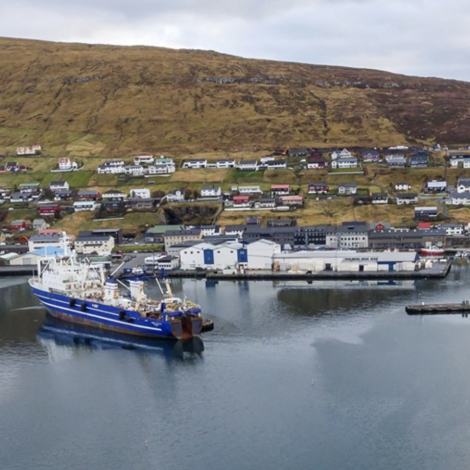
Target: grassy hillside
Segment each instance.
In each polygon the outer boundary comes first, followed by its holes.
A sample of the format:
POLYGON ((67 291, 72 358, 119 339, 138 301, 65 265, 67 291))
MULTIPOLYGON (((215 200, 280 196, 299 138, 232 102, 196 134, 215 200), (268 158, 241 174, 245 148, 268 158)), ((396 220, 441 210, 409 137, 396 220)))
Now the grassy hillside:
POLYGON ((0 38, 0 151, 11 154, 18 145, 41 144, 47 156, 72 155, 77 157, 125 155, 140 152, 174 152, 178 157, 190 153, 227 150, 245 152, 281 145, 348 146, 386 145, 407 143, 468 143, 470 118, 470 84, 451 80, 415 78, 377 71, 245 59, 206 51, 175 50, 150 47, 126 47, 67 44, 0 38))

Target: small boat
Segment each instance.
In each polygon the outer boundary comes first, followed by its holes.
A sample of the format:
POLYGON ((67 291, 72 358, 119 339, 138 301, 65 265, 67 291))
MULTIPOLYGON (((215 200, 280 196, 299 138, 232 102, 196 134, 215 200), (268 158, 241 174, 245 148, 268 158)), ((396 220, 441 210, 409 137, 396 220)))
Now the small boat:
POLYGON ((103 266, 93 266, 87 259, 79 261, 74 255, 47 258, 38 262, 38 275, 28 280, 33 293, 52 316, 62 320, 107 330, 141 337, 180 340, 188 339, 200 334, 204 325, 200 306, 191 301, 174 296, 168 280, 164 278, 165 291, 157 278, 156 281, 160 289, 162 298, 158 300, 150 298, 144 292, 144 280, 137 278, 129 278, 129 286, 120 283, 128 292, 123 294, 119 289, 119 281, 111 278, 106 279, 103 266))

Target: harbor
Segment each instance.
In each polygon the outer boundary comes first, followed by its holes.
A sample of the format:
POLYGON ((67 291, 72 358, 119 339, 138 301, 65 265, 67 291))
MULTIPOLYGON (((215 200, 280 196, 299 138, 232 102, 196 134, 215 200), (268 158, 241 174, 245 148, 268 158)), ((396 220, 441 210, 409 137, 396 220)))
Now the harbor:
MULTIPOLYGON (((95 330, 89 330, 80 325, 51 322, 22 278, 0 278, 0 431, 4 439, 0 448, 0 460, 4 469, 36 469, 39 452, 42 469, 62 468, 65 462, 74 461, 87 468, 150 468, 156 461, 161 469, 191 468, 198 470, 269 468, 310 469, 313 461, 320 469, 343 468, 386 469, 465 468, 457 462, 470 456, 466 431, 470 413, 467 397, 470 381, 459 365, 466 366, 470 319, 457 315, 408 316, 404 311, 407 305, 459 302, 469 297, 470 267, 464 260, 453 265, 446 278, 397 282, 391 287, 353 282, 353 290, 347 281, 290 282, 237 280, 211 283, 205 278, 172 278, 175 296, 192 298, 215 323, 215 329, 189 342, 158 342, 95 330), (26 438, 38 452, 21 452, 26 438), (240 462, 240 447, 250 456, 240 462), (453 461, 449 463, 448 444, 451 440, 453 461), (399 453, 389 447, 390 440, 401 449, 399 453), (432 448, 428 460, 420 450, 432 448), (66 452, 40 451, 62 447, 66 452), (247 428, 253 429, 254 434, 246 435, 247 428), (347 448, 347 456, 337 450, 347 448)), ((155 280, 145 286, 152 298, 160 294, 155 280)))

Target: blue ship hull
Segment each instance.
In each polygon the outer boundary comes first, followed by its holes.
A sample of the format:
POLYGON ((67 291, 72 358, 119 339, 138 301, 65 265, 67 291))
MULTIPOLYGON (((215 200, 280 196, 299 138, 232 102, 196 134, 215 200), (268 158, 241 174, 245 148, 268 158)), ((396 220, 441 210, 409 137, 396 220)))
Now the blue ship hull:
POLYGON ((142 337, 177 340, 190 338, 199 334, 202 328, 202 319, 189 317, 184 315, 173 322, 142 317, 137 311, 127 310, 90 300, 75 299, 71 297, 53 292, 47 292, 32 286, 33 293, 53 317, 66 321, 130 335, 142 337))

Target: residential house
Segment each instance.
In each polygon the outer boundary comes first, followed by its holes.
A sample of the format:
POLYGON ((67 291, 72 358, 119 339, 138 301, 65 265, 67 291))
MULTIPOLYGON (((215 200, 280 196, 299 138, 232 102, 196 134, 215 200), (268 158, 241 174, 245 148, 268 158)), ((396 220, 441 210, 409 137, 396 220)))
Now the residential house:
POLYGON ((311 155, 312 151, 312 149, 308 148, 288 148, 287 151, 288 156, 293 157, 305 157, 311 155))
POLYGON ((101 205, 94 200, 81 200, 79 201, 75 201, 73 204, 73 208, 75 212, 89 211, 93 211, 97 210, 100 206, 101 205))
POLYGON ((459 205, 466 206, 470 205, 470 193, 466 192, 459 193, 457 192, 452 192, 450 196, 447 201, 447 204, 452 205, 459 205))
POLYGON ((237 196, 233 196, 233 207, 236 208, 247 208, 251 207, 250 199, 250 195, 235 195, 237 196))
POLYGON ((197 169, 206 168, 207 166, 207 160, 205 159, 195 159, 191 160, 188 160, 183 163, 183 168, 188 169, 197 169))
POLYGON ((402 205, 417 204, 419 200, 417 194, 413 193, 402 193, 404 194, 397 195, 396 200, 397 205, 402 205))
POLYGON ((10 202, 14 204, 22 204, 30 202, 33 200, 31 193, 27 193, 15 192, 10 195, 10 202))
POLYGON ((327 194, 329 191, 329 184, 327 183, 317 182, 319 183, 313 183, 309 184, 308 189, 308 194, 327 194))
POLYGON ((73 194, 71 190, 65 190, 61 191, 55 191, 54 196, 54 201, 58 201, 71 200, 72 198, 72 194, 73 194))
POLYGON ((172 230, 166 231, 164 235, 164 239, 165 251, 169 251, 167 249, 173 245, 183 243, 187 241, 200 241, 202 238, 202 233, 200 229, 184 229, 182 230, 172 230))
POLYGON ((341 195, 353 195, 357 194, 357 186, 359 186, 355 183, 340 183, 338 186, 338 194, 341 195))
POLYGON ((398 191, 408 191, 411 189, 411 185, 407 183, 401 182, 396 184, 395 185, 395 190, 398 191))
POLYGON ((251 185, 253 186, 244 186, 232 187, 232 191, 237 191, 241 194, 262 194, 263 192, 258 184, 258 186, 251 185))
POLYGON ((431 180, 432 181, 427 181, 424 190, 427 193, 433 193, 433 194, 446 192, 447 188, 447 182, 445 181, 431 180))
POLYGON ((43 216, 53 216, 61 213, 61 208, 60 204, 42 204, 38 206, 38 213, 43 216))
POLYGON ((456 187, 457 193, 470 193, 470 178, 458 178, 457 184, 456 187))
POLYGON ((400 153, 395 153, 397 154, 389 154, 385 156, 385 160, 390 168, 401 168, 405 167, 406 163, 406 159, 405 155, 400 153))
POLYGON ((97 173, 100 174, 124 174, 126 171, 124 164, 120 165, 116 165, 102 164, 97 167, 97 173))
POLYGON ((179 202, 183 202, 185 199, 185 195, 183 190, 173 190, 168 193, 165 197, 167 201, 172 203, 179 202))
POLYGON ((324 169, 328 167, 328 163, 325 158, 321 157, 313 156, 307 159, 307 169, 324 169))
POLYGON ((201 189, 201 197, 204 198, 209 198, 220 197, 221 195, 221 189, 220 187, 212 186, 203 186, 201 189))
POLYGON ((39 145, 34 145, 30 147, 28 146, 17 147, 16 150, 16 155, 19 156, 31 156, 39 154, 41 151, 41 146, 39 145))
POLYGON ((368 150, 364 150, 362 153, 362 161, 365 163, 378 163, 380 158, 380 154, 378 150, 376 149, 372 149, 368 150))
POLYGON ((131 189, 129 195, 130 198, 143 198, 147 199, 151 197, 151 193, 149 189, 145 188, 140 188, 136 189, 131 189))
POLYGON ((77 254, 88 255, 94 254, 101 255, 109 255, 112 251, 115 245, 115 241, 113 237, 109 235, 93 235, 92 232, 82 231, 78 235, 74 242, 74 248, 77 254))
POLYGON ((238 164, 237 168, 239 169, 237 170, 248 171, 257 171, 258 169, 258 161, 256 160, 241 160, 238 164))
POLYGON ((272 209, 276 207, 276 200, 273 198, 266 197, 262 197, 254 201, 254 208, 259 210, 268 209, 272 209))
POLYGON ((139 165, 129 165, 124 167, 124 174, 125 174, 133 176, 143 176, 148 172, 147 168, 143 167, 139 165))
POLYGON ((462 168, 466 169, 470 168, 470 153, 454 153, 449 156, 449 166, 452 168, 462 168))
POLYGON ((49 186, 49 189, 54 192, 59 191, 65 191, 70 189, 69 184, 67 181, 52 181, 49 186))
POLYGON ((387 194, 385 193, 375 193, 371 195, 371 199, 372 204, 387 204, 389 200, 387 194))
POLYGON ((279 199, 280 201, 283 206, 302 206, 303 204, 303 197, 299 195, 290 195, 288 196, 281 196, 279 199))
POLYGON ((79 201, 96 201, 101 198, 99 191, 95 190, 79 190, 77 194, 77 197, 79 201))
POLYGON ((409 159, 409 163, 410 167, 415 168, 419 168, 428 167, 429 163, 429 155, 424 153, 420 153, 418 154, 412 155, 409 159))
POLYGON ((233 159, 221 159, 216 162, 216 168, 221 169, 235 168, 236 166, 236 161, 233 159))
POLYGON ((287 164, 285 160, 272 160, 265 163, 267 170, 274 170, 283 169, 287 169, 287 164))
POLYGON ((31 227, 31 222, 23 219, 19 220, 14 220, 8 225, 9 230, 14 231, 22 231, 26 230, 30 225, 31 227))
POLYGON ((138 210, 149 210, 153 209, 156 205, 156 200, 153 198, 131 197, 125 202, 125 206, 131 209, 138 210))
POLYGON ((121 191, 119 190, 112 189, 107 191, 102 194, 102 199, 105 200, 118 200, 122 201, 126 199, 127 195, 121 191))
POLYGON ((460 236, 464 235, 464 228, 462 225, 454 223, 446 223, 444 224, 440 224, 438 228, 442 230, 445 230, 447 236, 460 236))
POLYGON ((149 164, 155 163, 154 162, 155 160, 153 155, 137 155, 139 156, 134 156, 133 159, 134 165, 149 164))
POLYGON ((432 218, 436 218, 438 213, 438 211, 437 207, 433 207, 427 206, 429 207, 416 207, 414 210, 414 219, 417 220, 428 220, 432 218))
POLYGON ((273 197, 285 195, 289 195, 290 191, 290 185, 286 184, 274 184, 276 185, 271 185, 271 194, 273 197))
POLYGON ((41 192, 41 188, 40 183, 23 183, 18 186, 18 191, 22 193, 37 194, 41 192))
POLYGON ((38 219, 34 219, 32 223, 32 227, 34 231, 44 230, 48 228, 48 224, 47 223, 44 219, 40 218, 38 219))
POLYGON ((340 169, 357 168, 358 166, 358 161, 356 157, 352 157, 348 158, 339 158, 335 160, 332 160, 331 164, 331 168, 334 169, 340 169))
POLYGON ((66 171, 70 170, 72 167, 72 163, 70 159, 71 158, 60 158, 58 161, 59 170, 66 171))

